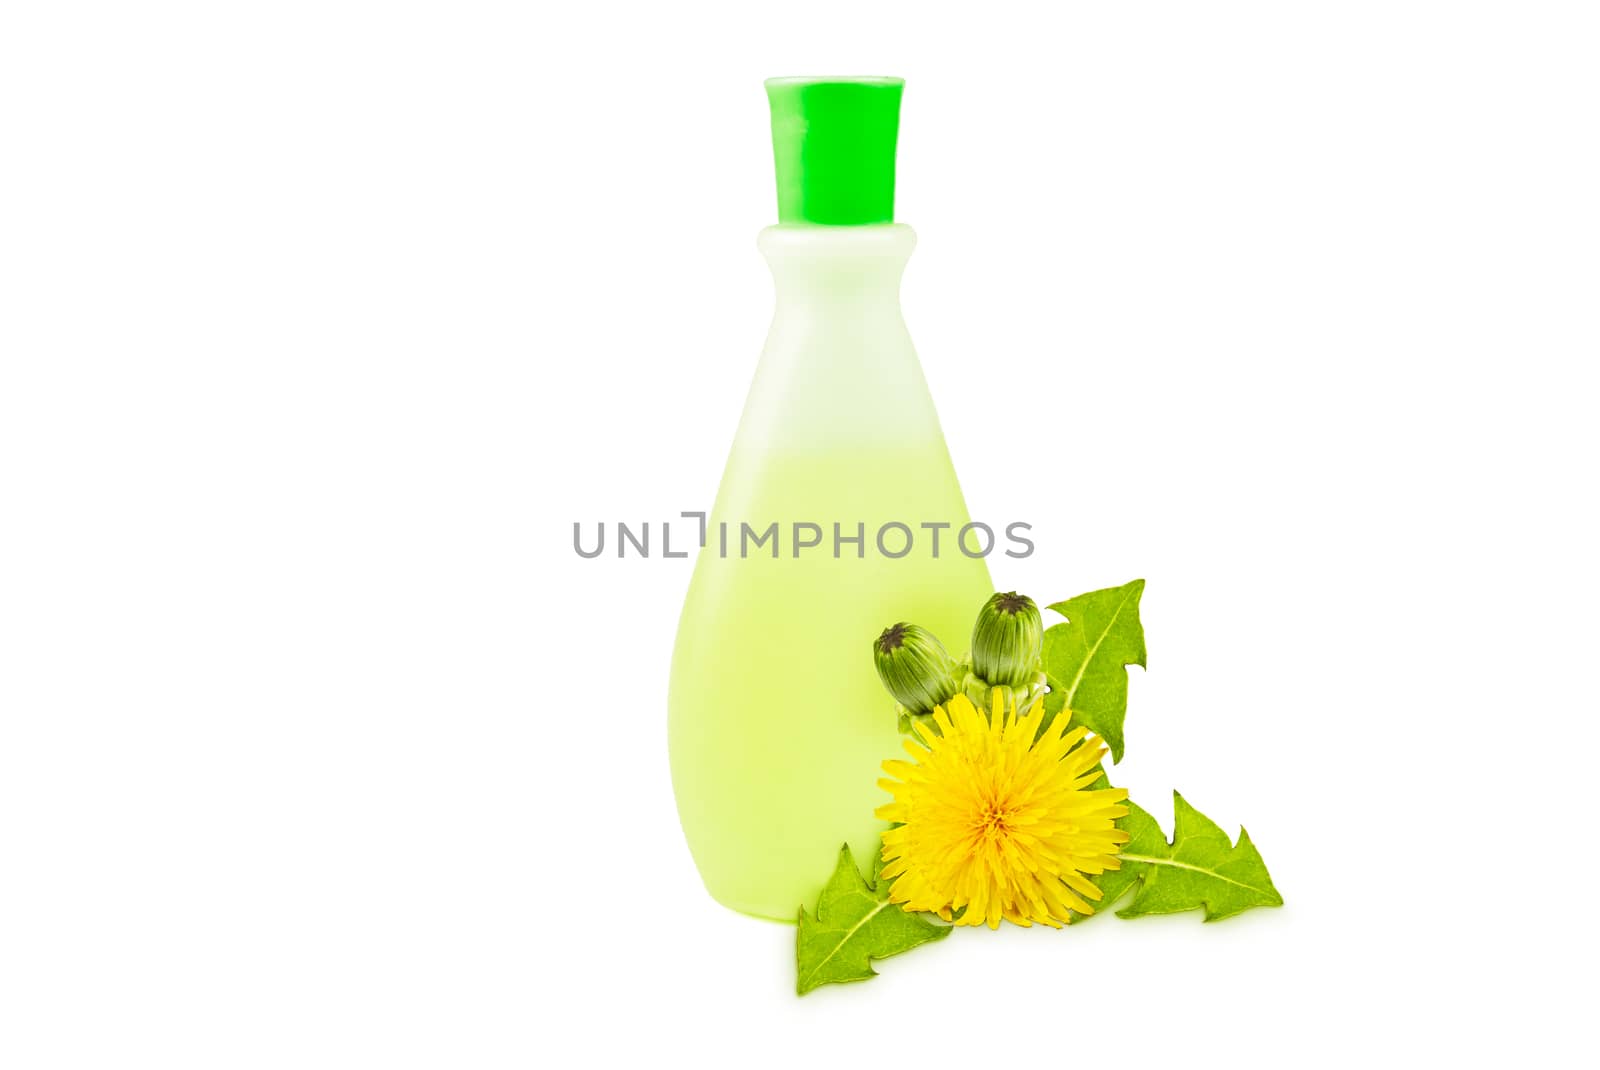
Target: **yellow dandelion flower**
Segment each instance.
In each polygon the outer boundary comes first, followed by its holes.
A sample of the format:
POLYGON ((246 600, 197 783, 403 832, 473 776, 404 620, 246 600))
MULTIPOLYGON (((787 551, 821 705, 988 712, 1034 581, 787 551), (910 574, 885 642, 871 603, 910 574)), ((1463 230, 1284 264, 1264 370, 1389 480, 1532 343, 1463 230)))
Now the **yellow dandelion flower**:
POLYGON ((888 897, 908 910, 933 912, 957 924, 998 926, 1002 919, 1027 927, 1035 921, 1058 928, 1075 912, 1089 915, 1102 892, 1087 878, 1121 866, 1116 854, 1129 837, 1112 823, 1126 812, 1126 789, 1090 789, 1106 747, 1080 727, 1066 731, 1068 716, 1057 716, 1040 736, 1044 705, 1036 702, 1026 714, 1003 710, 998 693, 987 718, 962 694, 932 713, 940 734, 920 733, 922 744, 904 741, 914 761, 885 761, 883 770, 895 778, 878 781, 895 799, 875 812, 878 817, 900 824, 883 833, 883 878, 893 880, 888 897))

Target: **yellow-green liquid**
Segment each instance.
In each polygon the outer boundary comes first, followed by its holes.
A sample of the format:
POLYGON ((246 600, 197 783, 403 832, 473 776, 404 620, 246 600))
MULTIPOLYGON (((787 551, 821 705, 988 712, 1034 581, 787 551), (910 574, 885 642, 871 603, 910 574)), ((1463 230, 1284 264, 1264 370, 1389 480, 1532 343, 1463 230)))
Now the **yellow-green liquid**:
MULTIPOLYGON (((674 787, 683 828, 703 880, 717 901, 748 914, 793 922, 802 904, 809 908, 831 872, 841 843, 848 842, 862 871, 869 871, 884 825, 872 812, 889 798, 877 784, 882 760, 902 755, 893 701, 876 678, 871 643, 886 626, 906 620, 933 630, 956 657, 966 650, 974 617, 992 590, 985 561, 967 557, 955 537, 968 517, 943 441, 935 439, 913 446, 736 455, 730 460, 683 611, 674 654, 669 705, 669 740, 674 787), (896 560, 883 556, 875 542, 880 526, 892 520, 908 525, 916 539, 911 553, 896 560), (770 542, 740 559, 740 522, 760 532, 775 520, 779 526, 779 557, 772 559, 770 542), (823 542, 794 556, 793 524, 813 522, 823 530, 823 542), (834 557, 833 523, 848 537, 865 525, 864 557, 849 543, 834 557), (936 560, 925 522, 945 522, 936 560), (720 554, 720 529, 727 523, 727 557, 720 554)), ((906 536, 896 528, 884 536, 889 552, 900 553, 906 536)))

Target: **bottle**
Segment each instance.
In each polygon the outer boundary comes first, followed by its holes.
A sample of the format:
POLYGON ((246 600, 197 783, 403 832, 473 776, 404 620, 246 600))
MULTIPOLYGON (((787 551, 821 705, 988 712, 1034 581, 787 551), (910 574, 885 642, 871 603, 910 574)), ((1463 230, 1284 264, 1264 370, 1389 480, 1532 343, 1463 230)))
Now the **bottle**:
POLYGON ((882 760, 903 755, 894 704, 875 676, 873 642, 888 625, 908 620, 959 646, 992 589, 977 533, 957 545, 968 515, 929 392, 900 312, 899 283, 916 235, 892 217, 901 80, 891 78, 786 78, 767 81, 781 222, 762 231, 757 242, 775 278, 775 314, 696 562, 677 634, 669 695, 669 750, 678 814, 707 891, 722 904, 747 914, 790 922, 812 905, 847 842, 860 869, 869 873, 885 826, 873 813, 889 799, 877 784, 882 760))

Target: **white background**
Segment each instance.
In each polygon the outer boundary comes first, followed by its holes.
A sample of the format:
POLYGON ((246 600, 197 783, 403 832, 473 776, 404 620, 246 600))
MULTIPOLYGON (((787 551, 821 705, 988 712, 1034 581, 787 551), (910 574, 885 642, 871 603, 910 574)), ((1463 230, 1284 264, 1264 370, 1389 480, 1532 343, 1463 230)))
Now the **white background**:
POLYGON ((8 4, 0 18, 0 1066, 586 1066, 622 1056, 693 1065, 1043 1065, 1574 1064, 1593 1057, 1595 664, 1595 362, 1600 356, 1600 38, 1592 5, 1520 3, 890 5, 8 4), (1246 823, 1288 904, 1211 926, 1190 915, 1041 931, 968 932, 881 965, 879 980, 793 997, 793 930, 725 912, 702 891, 676 824, 664 748, 667 657, 691 562, 576 557, 572 522, 663 520, 710 504, 771 310, 770 283, 752 239, 775 215, 763 77, 813 72, 905 75, 899 217, 920 231, 903 300, 974 516, 1031 519, 1039 552, 991 563, 996 583, 1051 600, 1144 575, 1150 670, 1133 675, 1123 782, 1165 821, 1172 787, 1231 830, 1246 823))

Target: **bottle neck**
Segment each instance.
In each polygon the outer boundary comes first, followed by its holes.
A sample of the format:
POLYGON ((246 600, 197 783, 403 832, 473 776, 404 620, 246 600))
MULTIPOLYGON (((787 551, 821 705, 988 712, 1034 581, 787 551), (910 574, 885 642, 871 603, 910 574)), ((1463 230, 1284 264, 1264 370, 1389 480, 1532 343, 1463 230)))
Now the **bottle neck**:
POLYGON ((824 450, 938 441, 940 434, 931 399, 900 310, 899 283, 916 238, 911 228, 893 223, 857 226, 779 225, 762 231, 757 243, 772 268, 776 292, 775 313, 741 426, 740 441, 746 449, 824 450))
POLYGON ((874 309, 899 316, 899 282, 917 239, 913 230, 901 223, 855 226, 779 225, 762 230, 757 242, 772 271, 779 315, 812 312, 823 306, 835 312, 847 308, 860 315, 874 309))

